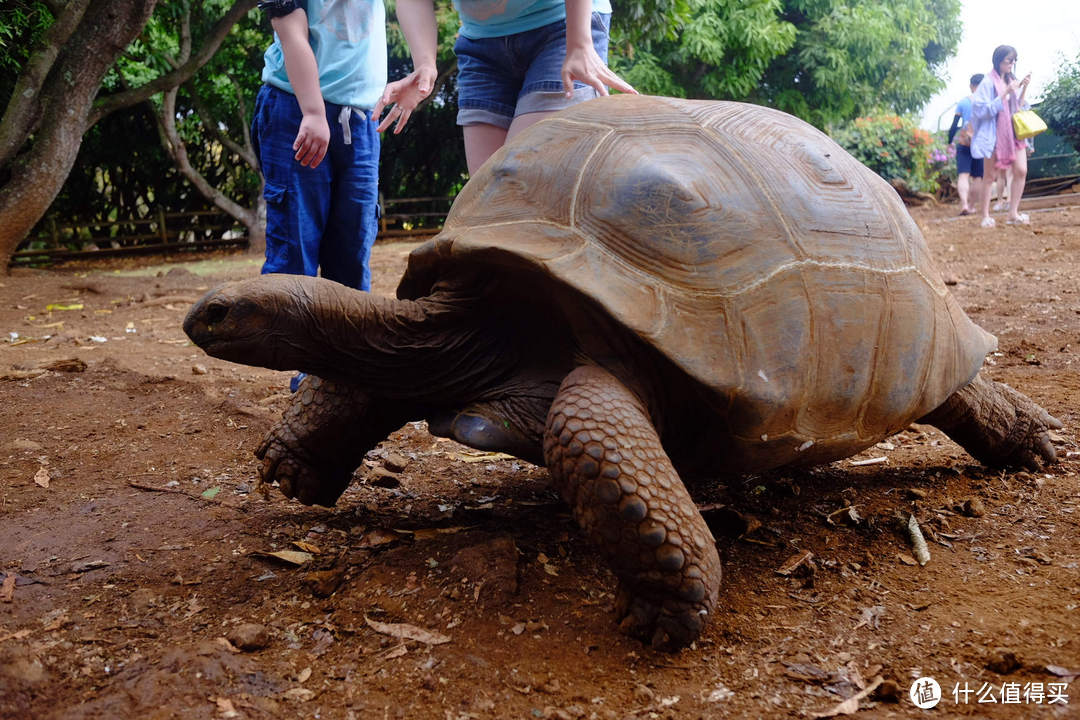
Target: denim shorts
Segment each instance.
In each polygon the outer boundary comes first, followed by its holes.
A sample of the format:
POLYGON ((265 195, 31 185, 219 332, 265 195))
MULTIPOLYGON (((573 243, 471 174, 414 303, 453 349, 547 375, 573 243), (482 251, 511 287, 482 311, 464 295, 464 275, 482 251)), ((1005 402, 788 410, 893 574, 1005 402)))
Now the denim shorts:
MULTIPOLYGON (((508 129, 514 117, 526 113, 559 110, 599 95, 592 87, 576 82, 573 98, 564 97, 561 71, 566 52, 566 22, 562 20, 533 30, 501 37, 473 39, 460 35, 454 48, 458 61, 458 125, 488 124, 508 129)), ((610 14, 593 12, 591 22, 592 39, 597 54, 607 62, 610 14)))

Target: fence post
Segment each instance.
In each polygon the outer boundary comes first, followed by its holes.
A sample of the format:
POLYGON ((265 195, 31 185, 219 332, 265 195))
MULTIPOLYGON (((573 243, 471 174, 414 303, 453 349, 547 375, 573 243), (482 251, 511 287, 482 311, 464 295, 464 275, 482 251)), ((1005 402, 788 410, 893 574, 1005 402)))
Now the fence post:
POLYGON ((52 240, 52 247, 56 248, 59 247, 59 234, 57 224, 54 217, 49 219, 50 232, 52 240))
POLYGON ((380 233, 385 234, 387 229, 386 210, 385 199, 381 190, 378 195, 378 203, 380 211, 379 213, 380 233))
POLYGON ((158 216, 159 234, 164 245, 168 242, 167 235, 167 231, 165 223, 165 212, 162 206, 158 206, 158 216))

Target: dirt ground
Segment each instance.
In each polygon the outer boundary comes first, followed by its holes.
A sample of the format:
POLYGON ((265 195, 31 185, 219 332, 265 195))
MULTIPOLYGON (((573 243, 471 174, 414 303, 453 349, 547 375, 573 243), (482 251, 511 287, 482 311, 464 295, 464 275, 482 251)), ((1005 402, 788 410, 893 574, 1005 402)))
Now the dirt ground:
MULTIPOLYGON (((180 323, 192 300, 224 279, 254 275, 259 266, 239 254, 152 266, 145 260, 39 271, 20 269, 0 284, 0 718, 781 718, 856 711, 862 717, 1080 718, 1080 264, 1080 207, 1031 210, 1032 226, 987 229, 943 206, 911 209, 966 310, 1001 343, 986 365, 990 375, 1027 393, 1066 424, 1054 437, 1062 461, 1040 472, 989 472, 933 428, 914 426, 854 458, 806 471, 755 475, 699 488, 724 561, 721 609, 696 645, 676 655, 657 653, 615 631, 612 575, 582 537, 539 467, 432 438, 422 423, 408 424, 368 456, 337 508, 310 508, 257 489, 253 450, 288 402, 287 375, 215 361, 187 342, 180 323), (944 697, 934 710, 917 709, 908 690, 919 677, 936 679, 944 697), (920 567, 904 527, 914 515, 929 544, 930 561, 920 567), (788 574, 786 565, 808 551, 810 558, 788 574)), ((376 292, 392 293, 412 243, 393 243, 375 248, 376 292)))

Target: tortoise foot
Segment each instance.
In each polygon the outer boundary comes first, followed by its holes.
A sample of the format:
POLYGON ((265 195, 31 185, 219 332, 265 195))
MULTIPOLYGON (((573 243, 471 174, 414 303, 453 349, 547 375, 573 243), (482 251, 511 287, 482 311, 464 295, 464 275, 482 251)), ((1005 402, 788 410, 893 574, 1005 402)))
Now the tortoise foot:
POLYGON ((674 651, 690 645, 701 634, 708 618, 709 611, 706 603, 679 599, 663 589, 632 583, 620 582, 616 603, 616 614, 619 619, 619 630, 625 634, 641 640, 657 650, 674 651))
POLYGON ((595 367, 581 367, 567 375, 550 410, 544 438, 545 460, 556 484, 581 527, 605 554, 620 581, 619 628, 664 650, 678 650, 697 639, 717 601, 722 569, 711 533, 663 449, 652 423, 640 401, 610 373, 595 367))
POLYGON ((261 483, 272 484, 276 482, 284 495, 308 505, 332 506, 349 485, 354 471, 368 451, 401 423, 373 411, 372 403, 367 394, 355 388, 334 383, 310 375, 304 378, 293 398, 293 403, 266 435, 254 454, 262 461, 258 471, 261 483))
POLYGON ((1056 461, 1057 454, 1049 436, 1049 430, 1063 427, 1062 423, 1028 397, 1008 386, 986 378, 980 373, 975 379, 952 395, 938 408, 920 420, 938 427, 982 463, 991 467, 1020 467, 1035 471, 1056 461))

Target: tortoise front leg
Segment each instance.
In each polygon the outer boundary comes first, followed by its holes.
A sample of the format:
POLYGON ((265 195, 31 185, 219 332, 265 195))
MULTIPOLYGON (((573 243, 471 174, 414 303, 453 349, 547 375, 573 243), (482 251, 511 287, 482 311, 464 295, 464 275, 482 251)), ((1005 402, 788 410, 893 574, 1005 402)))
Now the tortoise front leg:
POLYGON ((654 647, 676 650, 697 639, 716 603, 722 568, 710 531, 659 442, 659 438, 641 402, 609 372, 596 367, 580 367, 566 376, 550 409, 544 437, 544 458, 559 490, 585 533, 603 550, 620 581, 619 611, 622 631, 651 641, 654 647))
POLYGON ((986 378, 980 373, 971 382, 954 393, 939 407, 918 421, 939 428, 980 462, 991 467, 1020 466, 1033 470, 1056 461, 1056 453, 1048 435, 1048 430, 1063 427, 1062 423, 1026 396, 1008 386, 986 378))
POLYGON ((293 403, 265 436, 254 455, 262 461, 259 471, 260 481, 270 484, 276 481, 284 495, 308 505, 332 506, 349 485, 354 471, 361 463, 366 453, 407 420, 398 413, 388 413, 374 403, 368 394, 357 387, 331 382, 308 374, 293 396, 293 403))

